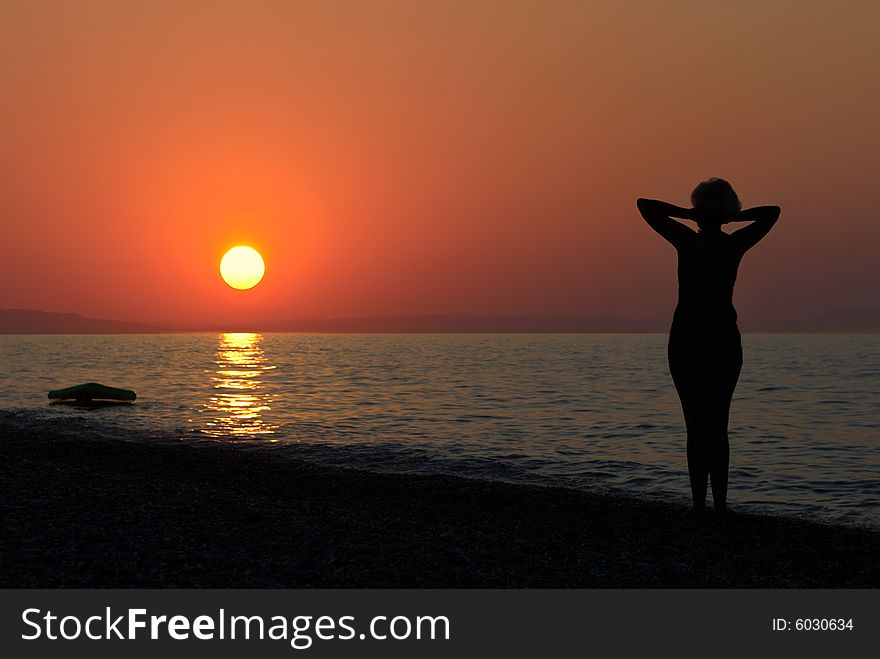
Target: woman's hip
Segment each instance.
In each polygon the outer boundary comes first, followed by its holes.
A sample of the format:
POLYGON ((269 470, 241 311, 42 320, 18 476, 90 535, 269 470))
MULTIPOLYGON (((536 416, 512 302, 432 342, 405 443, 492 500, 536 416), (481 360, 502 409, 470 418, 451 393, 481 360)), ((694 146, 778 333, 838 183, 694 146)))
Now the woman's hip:
POLYGON ((669 335, 668 354, 670 370, 678 387, 679 381, 696 381, 695 385, 716 383, 723 384, 736 383, 742 366, 743 357, 740 334, 737 327, 694 332, 687 328, 673 327, 669 335))

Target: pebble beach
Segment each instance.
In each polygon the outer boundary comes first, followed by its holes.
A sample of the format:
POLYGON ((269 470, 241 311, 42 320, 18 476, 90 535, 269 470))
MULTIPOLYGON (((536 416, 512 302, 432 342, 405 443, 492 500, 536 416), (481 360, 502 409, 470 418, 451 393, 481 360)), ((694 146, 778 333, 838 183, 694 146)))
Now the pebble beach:
POLYGON ((132 587, 269 588, 423 588, 603 588, 612 587, 860 588, 880 586, 880 532, 873 529, 823 524, 796 518, 737 514, 723 518, 692 518, 684 506, 563 488, 518 485, 449 476, 385 474, 312 464, 282 456, 242 450, 234 446, 152 445, 124 440, 99 440, 26 427, 5 420, 0 423, 0 526, 0 586, 7 588, 128 588, 132 587))

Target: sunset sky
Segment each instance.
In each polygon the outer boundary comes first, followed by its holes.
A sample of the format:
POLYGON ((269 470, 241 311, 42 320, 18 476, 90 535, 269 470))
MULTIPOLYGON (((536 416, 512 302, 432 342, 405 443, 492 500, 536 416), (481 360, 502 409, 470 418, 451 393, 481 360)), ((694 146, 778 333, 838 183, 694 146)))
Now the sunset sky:
POLYGON ((746 205, 779 204, 783 210, 779 226, 742 262, 736 299, 741 319, 807 318, 829 310, 880 306, 880 220, 875 199, 880 168, 880 3, 749 0, 462 2, 265 2, 57 2, 5 0, 0 7, 0 218, 0 306, 74 312, 100 318, 186 323, 414 314, 471 314, 670 317, 675 300, 675 252, 643 224, 634 201, 644 195, 685 204, 692 186, 711 175, 728 178, 746 205), (255 289, 235 292, 220 280, 218 261, 235 244, 252 245, 264 255, 267 275, 255 289))

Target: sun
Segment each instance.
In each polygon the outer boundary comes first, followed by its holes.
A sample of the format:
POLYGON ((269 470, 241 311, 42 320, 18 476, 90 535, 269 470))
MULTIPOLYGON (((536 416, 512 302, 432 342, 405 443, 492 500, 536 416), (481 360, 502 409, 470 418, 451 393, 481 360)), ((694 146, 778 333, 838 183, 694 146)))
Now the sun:
POLYGON ((248 246, 239 245, 232 248, 222 257, 220 264, 220 273, 223 279, 230 287, 240 290, 246 290, 252 288, 258 284, 264 276, 265 268, 264 262, 259 252, 248 246))

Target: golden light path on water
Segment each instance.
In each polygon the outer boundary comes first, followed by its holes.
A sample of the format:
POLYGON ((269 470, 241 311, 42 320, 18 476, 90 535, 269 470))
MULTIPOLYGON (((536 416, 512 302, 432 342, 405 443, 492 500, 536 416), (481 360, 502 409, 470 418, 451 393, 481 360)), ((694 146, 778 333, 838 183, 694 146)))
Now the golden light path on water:
POLYGON ((273 396, 265 391, 262 378, 267 372, 276 368, 268 363, 262 347, 262 335, 257 333, 226 333, 220 335, 215 360, 217 368, 212 375, 213 394, 200 412, 204 413, 203 432, 209 436, 246 438, 251 437, 264 437, 274 434, 278 427, 267 420, 266 416, 271 410, 273 396))

